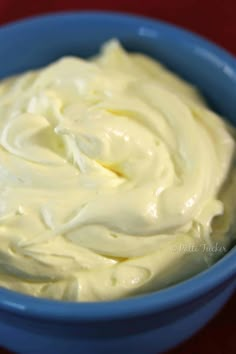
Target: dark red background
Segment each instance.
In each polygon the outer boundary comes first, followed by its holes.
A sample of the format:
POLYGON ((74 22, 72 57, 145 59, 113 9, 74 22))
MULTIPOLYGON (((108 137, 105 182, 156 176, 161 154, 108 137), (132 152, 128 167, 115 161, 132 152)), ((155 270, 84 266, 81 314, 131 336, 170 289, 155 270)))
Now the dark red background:
MULTIPOLYGON (((21 18, 37 14, 51 12, 55 11, 88 9, 107 10, 113 10, 139 14, 171 22, 196 32, 208 38, 217 43, 236 56, 236 0, 140 0, 70 0, 33 0, 29 1, 25 0, 0 0, 0 24, 6 23, 21 18)), ((234 296, 217 317, 199 333, 190 340, 169 353, 174 354, 236 354, 236 296, 234 296)), ((0 349, 1 354, 8 352, 0 349)))

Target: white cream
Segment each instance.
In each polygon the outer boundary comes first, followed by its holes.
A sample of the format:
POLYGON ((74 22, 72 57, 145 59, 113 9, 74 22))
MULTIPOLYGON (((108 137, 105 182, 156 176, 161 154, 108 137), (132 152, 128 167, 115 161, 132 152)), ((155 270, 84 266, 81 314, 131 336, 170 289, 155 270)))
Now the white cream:
POLYGON ((168 71, 155 61, 143 55, 126 53, 115 40, 105 46, 99 56, 88 61, 71 57, 64 58, 38 71, 30 72, 2 82, 0 90, 0 286, 39 296, 78 301, 91 301, 115 299, 159 289, 182 280, 209 266, 212 262, 224 253, 230 244, 229 229, 231 225, 233 202, 229 197, 236 188, 236 180, 231 168, 236 145, 221 117, 209 110, 197 90, 168 71), (222 187, 228 176, 232 179, 222 187))

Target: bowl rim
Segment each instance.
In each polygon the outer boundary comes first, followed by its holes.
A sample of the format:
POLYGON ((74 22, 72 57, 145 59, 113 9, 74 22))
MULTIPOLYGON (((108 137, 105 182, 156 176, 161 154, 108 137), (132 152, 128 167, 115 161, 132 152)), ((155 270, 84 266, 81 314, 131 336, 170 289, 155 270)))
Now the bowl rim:
MULTIPOLYGON (((0 310, 10 312, 21 316, 41 319, 46 320, 71 321, 100 321, 133 317, 161 312, 172 309, 195 300, 219 286, 223 283, 236 278, 236 249, 234 248, 222 258, 209 268, 186 280, 159 291, 126 299, 98 302, 63 302, 58 300, 54 300, 39 298, 9 290, 0 287, 0 310)), ((118 23, 131 23, 138 26, 143 25, 150 26, 156 30, 163 31, 173 36, 179 37, 192 45, 199 45, 219 58, 221 62, 227 64, 232 70, 234 74, 231 78, 236 77, 236 61, 234 57, 225 50, 205 39, 189 31, 163 21, 151 19, 141 16, 118 12, 102 11, 68 11, 52 13, 27 18, 16 21, 0 26, 0 35, 20 28, 48 24, 53 21, 57 22, 74 19, 79 20, 94 19, 103 21, 112 20, 118 23)), ((236 79, 234 83, 236 86, 236 79)))

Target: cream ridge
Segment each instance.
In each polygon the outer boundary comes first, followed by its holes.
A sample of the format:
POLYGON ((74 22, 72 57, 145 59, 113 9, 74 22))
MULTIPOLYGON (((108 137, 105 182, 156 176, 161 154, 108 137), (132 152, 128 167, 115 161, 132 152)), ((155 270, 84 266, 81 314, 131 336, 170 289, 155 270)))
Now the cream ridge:
POLYGON ((118 299, 157 290, 179 282, 207 268, 228 250, 232 242, 233 217, 235 210, 236 173, 233 167, 235 155, 234 131, 215 113, 210 110, 196 89, 147 56, 135 53, 127 53, 115 39, 104 45, 99 55, 88 60, 72 57, 65 57, 40 70, 33 71, 2 81, 0 85, 0 286, 35 296, 74 301, 94 301, 118 299))

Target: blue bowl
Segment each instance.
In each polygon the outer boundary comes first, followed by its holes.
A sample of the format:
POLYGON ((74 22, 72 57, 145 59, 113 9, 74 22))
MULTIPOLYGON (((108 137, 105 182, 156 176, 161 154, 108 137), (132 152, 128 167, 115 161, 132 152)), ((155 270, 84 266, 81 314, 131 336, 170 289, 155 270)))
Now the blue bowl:
MULTIPOLYGON (((236 290, 236 250, 232 249, 229 253, 209 269, 186 281, 158 292, 125 300, 97 303, 69 303, 35 298, 0 288, 0 346, 4 346, 19 353, 59 354, 68 353, 95 354, 128 353, 145 354, 161 352, 171 348, 192 335, 210 320, 236 290)), ((43 66, 64 55, 90 56, 97 52, 102 43, 113 37, 119 38, 127 49, 146 53, 159 60, 186 79, 198 86, 214 109, 236 123, 236 62, 234 58, 221 49, 195 35, 161 22, 120 14, 86 12, 76 13, 55 14, 22 21, 2 27, 0 31, 0 78, 26 70, 43 66)))

